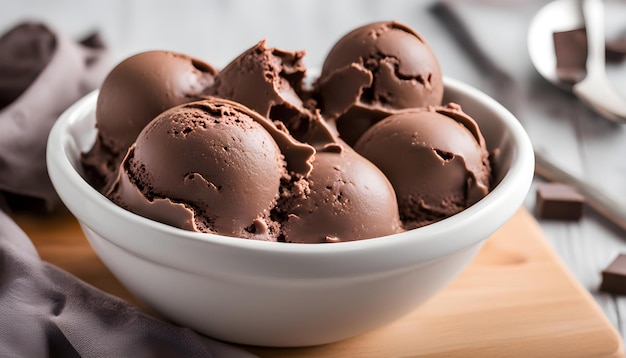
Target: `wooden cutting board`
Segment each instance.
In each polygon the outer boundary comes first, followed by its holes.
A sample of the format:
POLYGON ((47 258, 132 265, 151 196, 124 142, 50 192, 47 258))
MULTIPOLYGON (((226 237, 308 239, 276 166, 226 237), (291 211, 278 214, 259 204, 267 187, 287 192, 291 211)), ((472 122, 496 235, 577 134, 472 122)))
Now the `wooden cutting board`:
MULTIPOLYGON (((322 346, 291 349, 248 347, 243 348, 264 357, 408 357, 426 356, 433 357, 624 357, 624 348, 622 340, 591 296, 573 277, 548 244, 538 224, 525 209, 521 209, 515 216, 488 240, 469 267, 452 283, 425 304, 403 318, 385 327, 345 341, 322 346)), ((65 212, 51 217, 15 216, 16 221, 29 235, 38 249, 42 258, 72 273, 90 284, 147 309, 130 294, 111 274, 93 252, 72 216, 65 212)))

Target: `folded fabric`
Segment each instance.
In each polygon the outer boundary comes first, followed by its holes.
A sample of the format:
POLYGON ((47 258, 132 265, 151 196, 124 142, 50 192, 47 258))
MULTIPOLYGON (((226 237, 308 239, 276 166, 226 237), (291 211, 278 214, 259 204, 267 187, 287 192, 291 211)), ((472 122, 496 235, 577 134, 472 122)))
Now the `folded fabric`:
POLYGON ((152 318, 128 303, 90 286, 52 265, 42 262, 30 240, 5 213, 0 212, 0 357, 243 357, 253 356, 246 352, 200 335, 191 330, 152 318))
POLYGON ((191 330, 149 316, 128 303, 92 287, 66 272, 41 260, 29 238, 8 216, 9 207, 5 198, 36 198, 50 206, 54 204, 56 195, 47 175, 45 160, 45 149, 48 133, 59 114, 87 92, 97 87, 108 70, 107 50, 97 35, 90 36, 78 44, 41 24, 28 23, 19 25, 0 38, 0 357, 250 357, 250 353, 203 336, 191 330))
POLYGON ((54 122, 63 111, 86 93, 96 88, 110 69, 111 63, 108 53, 96 34, 89 36, 81 42, 76 42, 42 24, 36 23, 22 23, 0 37, 0 191, 16 195, 43 200, 51 208, 58 200, 47 174, 45 159, 45 150, 48 134, 54 122))

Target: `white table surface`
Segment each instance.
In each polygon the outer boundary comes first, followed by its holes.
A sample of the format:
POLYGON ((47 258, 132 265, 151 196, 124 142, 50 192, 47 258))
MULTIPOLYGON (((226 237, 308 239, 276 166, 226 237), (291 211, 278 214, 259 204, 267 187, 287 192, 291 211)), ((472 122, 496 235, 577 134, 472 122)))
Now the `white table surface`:
MULTIPOLYGON (((366 22, 393 19, 409 24, 427 39, 438 55, 444 74, 469 83, 489 93, 493 90, 483 76, 464 55, 439 22, 426 14, 424 8, 430 2, 358 0, 285 1, 155 0, 8 0, 0 3, 0 34, 24 19, 41 21, 66 34, 77 38, 97 29, 104 37, 112 51, 113 63, 133 54, 148 49, 165 49, 183 52, 203 59, 220 68, 244 50, 266 37, 269 46, 292 50, 306 49, 305 63, 311 68, 320 67, 326 54, 334 42, 346 32, 366 22)), ((567 99, 574 103, 568 110, 526 107, 518 117, 527 130, 536 149, 546 153, 556 164, 604 190, 621 203, 626 200, 626 125, 614 125, 588 113, 587 109, 573 99, 567 99)), ((587 207, 583 219, 576 222, 540 221, 542 228, 559 255, 585 288, 589 290, 615 327, 626 337, 626 298, 598 292, 602 271, 619 252, 626 252, 626 233, 611 224, 587 207)), ((531 66, 526 53, 524 30, 532 13, 542 2, 534 2, 518 14, 501 6, 491 10, 488 0, 462 4, 471 16, 485 20, 472 31, 479 38, 492 38, 498 46, 485 46, 484 50, 505 68, 513 69, 514 77, 529 76, 535 81, 542 81, 531 66), (494 31, 499 24, 508 31, 494 31)), ((626 67, 612 68, 611 73, 622 93, 626 93, 626 67)), ((530 212, 534 212, 535 188, 542 178, 536 178, 525 203, 530 212)), ((559 100, 567 94, 546 90, 532 95, 551 96, 559 100)), ((534 87, 525 86, 524 91, 535 91, 534 87)), ((622 15, 626 25, 626 11, 622 15)))

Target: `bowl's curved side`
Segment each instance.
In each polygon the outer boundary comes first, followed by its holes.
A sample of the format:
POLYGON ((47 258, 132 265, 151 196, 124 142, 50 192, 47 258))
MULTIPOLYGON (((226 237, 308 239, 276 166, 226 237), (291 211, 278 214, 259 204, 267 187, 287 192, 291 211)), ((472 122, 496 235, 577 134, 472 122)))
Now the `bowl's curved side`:
POLYGON ((429 262, 420 267, 384 275, 363 278, 332 280, 312 280, 303 285, 295 285, 281 280, 257 282, 253 279, 244 284, 212 276, 199 275, 165 266, 137 256, 106 240, 88 228, 84 228, 90 243, 113 273, 135 296, 166 317, 179 324, 193 329, 214 338, 240 344, 281 347, 309 346, 330 343, 358 335, 390 323, 411 311, 438 291, 466 267, 481 246, 477 244, 441 259, 429 262))

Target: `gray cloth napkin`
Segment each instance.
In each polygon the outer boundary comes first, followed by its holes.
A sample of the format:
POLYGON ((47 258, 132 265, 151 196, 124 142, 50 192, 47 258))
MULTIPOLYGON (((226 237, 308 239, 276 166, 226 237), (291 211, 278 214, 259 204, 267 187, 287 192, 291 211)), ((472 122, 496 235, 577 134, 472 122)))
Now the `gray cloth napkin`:
POLYGON ((84 94, 97 87, 109 69, 110 61, 106 50, 96 34, 88 37, 78 43, 38 23, 23 23, 8 31, 0 40, 0 190, 9 193, 44 201, 48 207, 53 207, 58 200, 47 174, 45 162, 45 151, 47 136, 56 119, 63 111, 84 94))
POLYGON ((90 286, 64 271, 41 260, 29 239, 5 213, 0 212, 0 357, 249 357, 248 353, 200 335, 191 330, 158 320, 147 315, 128 303, 90 286))
POLYGON ((44 202, 43 209, 53 207, 57 197, 47 175, 45 160, 45 146, 49 130, 60 113, 87 92, 97 87, 108 69, 107 51, 97 36, 91 36, 80 42, 76 42, 41 24, 20 24, 0 38, 0 357, 248 357, 252 355, 239 349, 203 336, 187 328, 180 327, 148 316, 128 303, 92 287, 66 272, 41 260, 28 236, 10 219, 8 212, 12 204, 44 202))

